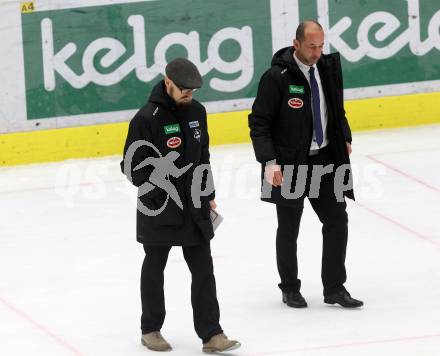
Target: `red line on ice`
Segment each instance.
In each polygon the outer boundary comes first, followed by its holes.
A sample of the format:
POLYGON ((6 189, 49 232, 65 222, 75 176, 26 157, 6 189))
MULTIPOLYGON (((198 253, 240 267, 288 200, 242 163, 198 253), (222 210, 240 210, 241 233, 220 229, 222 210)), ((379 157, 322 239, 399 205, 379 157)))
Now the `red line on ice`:
POLYGON ((437 246, 438 247, 440 247, 440 243, 437 241, 421 234, 414 230, 387 216, 379 212, 356 201, 355 204, 367 210, 373 214, 395 225, 409 233, 417 237, 433 244, 437 246))
POLYGON ((24 312, 19 309, 1 297, 0 298, 0 303, 2 304, 11 311, 15 314, 31 324, 34 328, 38 330, 66 349, 70 351, 77 356, 84 356, 84 354, 79 351, 62 338, 51 331, 46 327, 36 321, 24 312))
POLYGON ((366 155, 367 158, 377 163, 382 165, 391 170, 407 178, 424 186, 428 188, 437 192, 440 192, 440 189, 427 183, 426 183, 419 179, 410 175, 405 172, 390 165, 376 158, 371 155, 366 155))

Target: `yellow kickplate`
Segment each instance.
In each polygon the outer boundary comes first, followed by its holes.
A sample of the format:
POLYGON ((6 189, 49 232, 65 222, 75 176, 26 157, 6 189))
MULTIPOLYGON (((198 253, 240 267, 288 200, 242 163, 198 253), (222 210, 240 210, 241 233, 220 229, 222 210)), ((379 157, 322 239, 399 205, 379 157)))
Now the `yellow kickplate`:
MULTIPOLYGON (((128 129, 128 122, 117 123, 28 132, 0 134, 0 167, 20 164, 57 161, 72 158, 99 157, 109 155, 121 155, 128 129)), ((345 106, 352 131, 356 131, 440 123, 440 92, 346 101, 345 106)), ((239 143, 250 142, 248 123, 249 110, 242 111, 208 114, 208 125, 211 145, 239 143)))

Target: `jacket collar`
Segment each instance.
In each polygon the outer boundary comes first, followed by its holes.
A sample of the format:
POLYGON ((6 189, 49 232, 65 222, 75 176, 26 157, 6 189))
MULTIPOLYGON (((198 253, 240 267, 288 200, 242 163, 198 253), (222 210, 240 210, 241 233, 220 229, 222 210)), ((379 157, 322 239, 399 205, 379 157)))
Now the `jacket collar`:
POLYGON ((176 104, 174 100, 170 97, 166 91, 165 83, 164 80, 162 80, 154 86, 151 92, 151 94, 149 98, 149 101, 153 103, 158 104, 167 108, 173 110, 176 108, 176 104))

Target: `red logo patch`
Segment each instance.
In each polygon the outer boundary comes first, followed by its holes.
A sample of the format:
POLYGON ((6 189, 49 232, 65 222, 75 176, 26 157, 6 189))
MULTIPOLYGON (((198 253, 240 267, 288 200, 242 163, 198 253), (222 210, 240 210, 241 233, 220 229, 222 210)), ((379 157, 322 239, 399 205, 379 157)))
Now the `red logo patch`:
POLYGON ((291 108, 296 109, 302 108, 304 103, 302 102, 304 101, 299 98, 293 98, 288 101, 288 104, 291 108))
POLYGON ((167 147, 174 149, 180 146, 182 142, 182 140, 178 137, 171 137, 167 142, 167 147))

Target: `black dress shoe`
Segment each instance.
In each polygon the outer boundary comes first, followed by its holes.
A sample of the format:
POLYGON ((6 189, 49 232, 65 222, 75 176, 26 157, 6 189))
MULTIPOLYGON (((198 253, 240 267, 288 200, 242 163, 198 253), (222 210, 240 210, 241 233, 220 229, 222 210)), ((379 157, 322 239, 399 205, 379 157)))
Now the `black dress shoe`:
POLYGON ((283 291, 282 296, 283 303, 287 304, 289 307, 298 308, 303 308, 307 307, 307 303, 304 298, 301 294, 300 292, 284 292, 283 291))
POLYGON ((352 298, 348 292, 344 290, 342 290, 337 293, 327 296, 324 297, 324 302, 328 304, 338 304, 345 308, 357 308, 363 306, 364 303, 362 301, 352 298))

